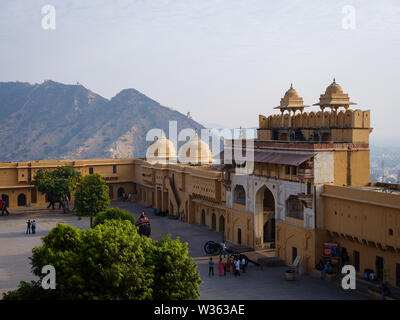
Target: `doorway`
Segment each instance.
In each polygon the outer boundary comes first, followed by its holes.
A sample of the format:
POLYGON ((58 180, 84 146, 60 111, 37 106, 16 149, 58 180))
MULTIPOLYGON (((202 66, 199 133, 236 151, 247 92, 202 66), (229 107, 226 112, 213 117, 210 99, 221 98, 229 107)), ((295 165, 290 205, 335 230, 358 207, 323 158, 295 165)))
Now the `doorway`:
POLYGON ((383 280, 383 275, 384 261, 382 257, 377 256, 376 259, 376 271, 377 279, 379 280, 383 280))

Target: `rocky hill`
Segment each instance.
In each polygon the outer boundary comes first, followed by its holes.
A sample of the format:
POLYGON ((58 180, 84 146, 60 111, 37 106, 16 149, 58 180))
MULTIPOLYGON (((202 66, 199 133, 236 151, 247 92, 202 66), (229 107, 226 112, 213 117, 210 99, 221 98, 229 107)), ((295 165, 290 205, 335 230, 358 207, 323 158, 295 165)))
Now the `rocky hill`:
POLYGON ((0 112, 1 116, 0 139, 0 161, 20 161, 46 159, 74 159, 116 157, 144 157, 146 149, 150 142, 146 141, 146 133, 153 128, 161 128, 168 135, 169 121, 177 120, 178 130, 185 128, 203 128, 203 126, 184 115, 162 105, 134 89, 125 89, 109 100, 89 90, 81 85, 67 85, 51 81, 46 81, 41 84, 33 84, 17 82, 6 82, 0 83, 0 112))

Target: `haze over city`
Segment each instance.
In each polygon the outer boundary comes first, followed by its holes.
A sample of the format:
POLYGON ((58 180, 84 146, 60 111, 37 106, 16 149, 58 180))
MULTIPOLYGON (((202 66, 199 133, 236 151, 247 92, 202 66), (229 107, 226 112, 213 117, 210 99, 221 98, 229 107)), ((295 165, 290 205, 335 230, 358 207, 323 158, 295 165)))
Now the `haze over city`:
POLYGON ((22 81, 40 83, 47 79, 72 84, 77 82, 109 99, 124 88, 134 88, 165 105, 184 113, 190 112, 195 120, 205 124, 214 123, 229 127, 257 127, 257 114, 271 114, 291 82, 308 105, 315 103, 334 77, 360 108, 371 109, 373 133, 370 140, 381 142, 396 135, 397 120, 400 115, 397 96, 399 81, 400 54, 399 1, 338 1, 332 2, 310 1, 305 2, 285 1, 123 1, 6 1, 0 3, 1 81, 22 81), (42 7, 49 4, 56 8, 56 29, 47 31, 42 28, 42 7), (355 28, 343 28, 344 6, 352 6, 355 10, 355 28))

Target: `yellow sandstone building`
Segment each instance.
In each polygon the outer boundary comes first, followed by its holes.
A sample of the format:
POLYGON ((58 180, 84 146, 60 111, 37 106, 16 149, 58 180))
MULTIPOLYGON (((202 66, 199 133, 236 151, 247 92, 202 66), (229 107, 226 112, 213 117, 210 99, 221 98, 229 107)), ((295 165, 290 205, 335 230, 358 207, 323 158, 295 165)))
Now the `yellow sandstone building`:
POLYGON ((369 136, 372 131, 370 124, 370 110, 350 109, 355 104, 334 80, 314 105, 320 107, 318 112, 304 112, 308 107, 292 85, 276 107, 281 113, 268 116, 260 115, 257 138, 252 140, 225 140, 224 150, 215 164, 208 145, 196 134, 177 152, 173 143, 163 135, 151 145, 146 159, 105 159, 0 163, 0 193, 10 208, 47 205, 47 199, 30 184, 37 171, 42 168, 49 169, 64 165, 73 166, 83 174, 100 173, 108 183, 110 199, 119 200, 125 193, 131 200, 153 208, 158 212, 191 223, 205 225, 222 233, 226 240, 258 250, 275 250, 276 255, 290 265, 297 256, 301 256, 300 265, 308 272, 315 272, 315 265, 324 257, 324 243, 337 243, 339 264, 353 264, 361 276, 366 269, 372 269, 380 280, 387 281, 390 285, 400 287, 400 186, 370 182, 370 161, 369 136), (243 161, 244 153, 252 156, 243 161))

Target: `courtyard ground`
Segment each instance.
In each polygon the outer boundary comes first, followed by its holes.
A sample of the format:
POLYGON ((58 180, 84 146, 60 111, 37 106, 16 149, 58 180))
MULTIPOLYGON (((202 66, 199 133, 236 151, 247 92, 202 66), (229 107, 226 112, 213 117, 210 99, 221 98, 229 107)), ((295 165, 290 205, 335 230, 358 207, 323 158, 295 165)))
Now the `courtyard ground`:
MULTIPOLYGON (((145 211, 152 224, 152 238, 157 240, 168 234, 174 238, 179 236, 182 242, 188 242, 190 255, 196 262, 203 282, 200 286, 200 299, 218 300, 223 299, 231 299, 235 300, 244 299, 367 299, 367 297, 357 292, 346 291, 336 284, 308 275, 302 275, 297 281, 286 281, 284 274, 286 267, 273 267, 261 269, 250 262, 246 273, 236 278, 230 274, 225 277, 219 277, 215 266, 215 277, 208 277, 208 258, 203 249, 205 241, 212 240, 220 242, 222 238, 221 234, 203 226, 188 224, 180 221, 154 215, 153 210, 134 203, 113 203, 112 207, 119 207, 134 213, 135 218, 139 217, 141 211, 145 211)), ((32 252, 32 248, 41 244, 40 238, 46 235, 51 228, 55 227, 57 222, 65 223, 83 229, 89 228, 89 218, 80 219, 72 214, 64 214, 60 211, 41 210, 30 214, 12 215, 12 208, 10 216, 0 216, 0 296, 5 292, 16 288, 21 280, 29 281, 35 278, 30 271, 29 258, 32 252), (26 235, 26 223, 28 219, 35 219, 37 223, 37 234, 26 235)))

